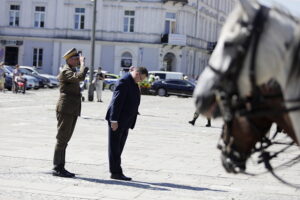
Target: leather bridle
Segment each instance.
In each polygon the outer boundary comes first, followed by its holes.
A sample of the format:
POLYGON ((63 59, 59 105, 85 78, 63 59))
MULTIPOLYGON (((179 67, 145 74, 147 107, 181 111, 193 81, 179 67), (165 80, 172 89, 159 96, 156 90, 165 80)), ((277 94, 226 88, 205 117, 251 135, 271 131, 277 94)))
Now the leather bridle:
MULTIPOLYGON (((255 16, 251 24, 243 22, 240 25, 247 29, 249 33, 241 44, 238 45, 237 49, 237 53, 233 59, 227 71, 223 72, 214 68, 213 66, 209 65, 208 66, 214 73, 218 75, 219 81, 218 85, 216 85, 215 90, 216 99, 226 125, 227 130, 222 132, 222 143, 217 144, 219 149, 220 148, 225 159, 228 158, 232 160, 235 164, 235 166, 229 166, 234 173, 239 172, 233 168, 237 167, 241 170, 245 170, 245 163, 253 151, 258 151, 254 149, 248 154, 237 151, 233 141, 232 130, 233 120, 235 115, 248 117, 250 116, 274 114, 282 114, 285 112, 289 112, 299 110, 300 106, 293 107, 288 109, 286 108, 282 109, 266 110, 259 111, 254 109, 257 105, 263 103, 264 99, 273 97, 267 97, 261 94, 259 87, 256 83, 256 61, 258 44, 270 11, 270 8, 261 5, 255 16), (237 81, 246 58, 247 53, 251 46, 252 46, 250 61, 250 72, 249 76, 251 84, 251 97, 243 98, 239 95, 237 81)), ((261 147, 267 148, 270 144, 270 140, 262 136, 258 136, 261 138, 261 147)), ((258 134, 260 133, 253 122, 252 124, 250 119, 249 121, 253 129, 253 134, 258 134)), ((263 153, 264 148, 260 149, 263 153)), ((274 96, 274 97, 278 97, 279 94, 274 96)))

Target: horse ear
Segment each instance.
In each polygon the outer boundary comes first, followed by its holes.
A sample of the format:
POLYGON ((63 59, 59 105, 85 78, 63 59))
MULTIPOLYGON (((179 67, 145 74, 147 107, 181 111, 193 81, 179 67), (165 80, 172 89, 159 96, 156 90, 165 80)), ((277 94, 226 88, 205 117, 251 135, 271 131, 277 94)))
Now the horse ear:
POLYGON ((252 1, 254 0, 240 0, 240 3, 242 7, 246 13, 249 18, 249 19, 253 19, 255 15, 256 11, 258 8, 258 4, 256 0, 252 1))

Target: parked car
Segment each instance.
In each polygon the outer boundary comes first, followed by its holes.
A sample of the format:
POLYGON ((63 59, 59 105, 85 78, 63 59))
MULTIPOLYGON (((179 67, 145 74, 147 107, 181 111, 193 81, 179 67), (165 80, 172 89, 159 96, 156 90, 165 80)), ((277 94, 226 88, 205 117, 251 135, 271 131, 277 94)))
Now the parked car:
POLYGON ((112 91, 116 90, 115 89, 115 85, 117 81, 120 77, 119 75, 108 73, 105 74, 104 87, 110 89, 112 91))
MULTIPOLYGON (((6 75, 5 84, 5 88, 9 90, 13 89, 12 88, 12 76, 13 76, 12 74, 13 68, 9 66, 6 66, 5 64, 4 68, 6 75)), ((37 79, 31 76, 27 75, 23 75, 24 79, 25 77, 27 81, 26 84, 26 89, 39 89, 39 83, 37 79)))
POLYGON ((191 82, 186 80, 174 79, 168 79, 166 80, 159 80, 152 83, 150 90, 151 93, 161 96, 177 95, 178 96, 186 96, 191 97, 195 88, 195 84, 191 82))
MULTIPOLYGON (((120 76, 115 74, 109 73, 106 71, 102 71, 102 73, 104 73, 105 78, 103 86, 104 88, 109 89, 112 91, 115 89, 115 85, 116 81, 120 78, 120 76)), ((89 85, 89 74, 90 72, 88 72, 88 75, 87 73, 85 80, 80 84, 85 88, 83 89, 88 89, 89 85)), ((97 70, 95 70, 94 73, 94 78, 96 78, 97 70)))
POLYGON ((45 88, 44 87, 49 85, 50 84, 50 80, 47 78, 40 75, 36 73, 31 73, 33 72, 26 67, 28 66, 20 66, 19 71, 20 69, 20 72, 26 75, 29 75, 35 77, 37 80, 38 78, 39 84, 39 85, 41 88, 45 88))
POLYGON ((11 74, 7 74, 6 72, 5 82, 4 84, 4 88, 5 88, 9 90, 13 89, 12 88, 12 78, 11 74))
MULTIPOLYGON (((82 86, 80 86, 84 88, 82 89, 88 89, 89 88, 90 78, 90 71, 88 71, 86 75, 85 80, 80 83, 82 86)), ((98 70, 94 70, 93 77, 94 79, 96 77, 97 71, 98 70)))
POLYGON ((59 82, 56 76, 55 76, 48 74, 42 74, 37 71, 34 67, 26 66, 20 66, 20 68, 23 68, 29 71, 31 74, 40 76, 48 79, 49 81, 47 85, 50 88, 58 87, 59 83, 59 82))
POLYGON ((178 72, 164 71, 149 71, 149 75, 154 75, 154 77, 159 77, 160 80, 173 79, 183 79, 183 74, 182 72, 178 72))

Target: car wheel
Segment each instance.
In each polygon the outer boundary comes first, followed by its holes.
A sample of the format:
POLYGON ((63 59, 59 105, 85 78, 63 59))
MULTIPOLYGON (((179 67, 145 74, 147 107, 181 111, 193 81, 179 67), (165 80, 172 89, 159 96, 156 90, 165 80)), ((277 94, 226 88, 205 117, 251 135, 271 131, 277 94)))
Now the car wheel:
POLYGON ((160 96, 167 96, 167 92, 164 88, 160 88, 157 90, 157 94, 160 96))
POLYGON ((115 89, 115 85, 113 84, 109 86, 109 89, 112 91, 116 90, 115 89))

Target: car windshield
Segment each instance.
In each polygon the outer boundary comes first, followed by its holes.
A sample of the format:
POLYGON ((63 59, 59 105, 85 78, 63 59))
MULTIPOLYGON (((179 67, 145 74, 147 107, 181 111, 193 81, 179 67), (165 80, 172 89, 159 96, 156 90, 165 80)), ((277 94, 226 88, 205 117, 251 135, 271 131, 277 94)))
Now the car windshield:
POLYGON ((28 68, 28 69, 37 74, 39 74, 39 73, 36 69, 30 68, 28 68))
POLYGON ((188 83, 194 86, 196 86, 194 82, 190 81, 187 80, 188 83))
POLYGON ((29 68, 25 67, 27 68, 22 68, 25 69, 29 72, 37 74, 38 74, 40 73, 33 68, 29 68))
POLYGON ((29 70, 25 68, 20 68, 20 71, 23 73, 30 74, 33 73, 29 70))
POLYGON ((13 72, 14 68, 10 66, 5 66, 5 67, 11 74, 13 72))

